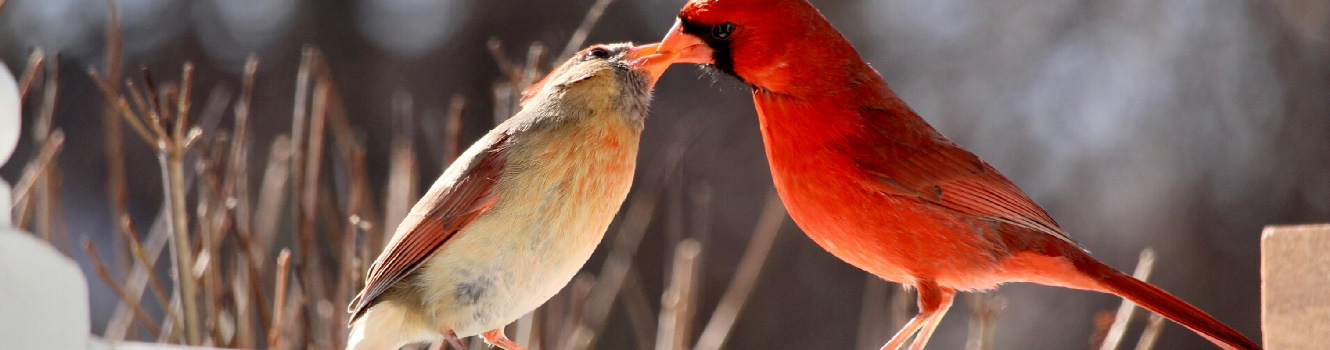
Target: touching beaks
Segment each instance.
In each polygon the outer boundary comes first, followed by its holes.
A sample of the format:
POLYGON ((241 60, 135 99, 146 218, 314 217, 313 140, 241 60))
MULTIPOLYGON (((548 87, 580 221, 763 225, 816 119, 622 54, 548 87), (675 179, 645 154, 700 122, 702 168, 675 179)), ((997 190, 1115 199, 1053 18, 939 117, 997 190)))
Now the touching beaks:
POLYGON ((676 20, 676 22, 659 44, 658 53, 664 55, 671 57, 671 63, 685 63, 714 64, 713 51, 706 43, 696 36, 684 33, 681 20, 676 20))
POLYGON ((654 86, 655 83, 671 63, 668 57, 663 56, 658 53, 659 43, 641 45, 630 48, 625 55, 625 59, 630 62, 630 67, 637 70, 643 71, 649 74, 651 78, 651 82, 654 86))
POLYGON ((683 33, 681 21, 677 21, 660 43, 642 45, 631 48, 627 53, 626 57, 631 63, 632 68, 647 72, 651 76, 653 85, 670 65, 676 63, 691 63, 710 64, 714 62, 712 49, 704 42, 695 36, 683 33))

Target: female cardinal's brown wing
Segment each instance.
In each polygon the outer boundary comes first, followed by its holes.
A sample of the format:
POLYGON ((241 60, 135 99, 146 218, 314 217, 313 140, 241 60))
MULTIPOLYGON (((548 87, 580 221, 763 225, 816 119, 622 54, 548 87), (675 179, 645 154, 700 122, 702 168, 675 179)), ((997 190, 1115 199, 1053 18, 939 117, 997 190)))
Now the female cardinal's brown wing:
POLYGON ((392 240, 369 269, 364 289, 349 303, 348 311, 353 315, 349 321, 354 322, 377 297, 420 265, 450 239, 477 219, 497 201, 492 192, 505 166, 505 144, 509 137, 501 134, 492 134, 477 142, 488 143, 480 153, 470 154, 470 159, 463 158, 456 161, 469 164, 451 185, 434 187, 416 204, 400 225, 392 240))
MULTIPOLYGON (((924 201, 962 214, 1010 224, 1051 235, 1079 247, 1051 216, 998 171, 975 155, 944 138, 920 119, 904 120, 904 124, 918 123, 918 125, 904 125, 898 120, 897 127, 914 130, 913 139, 887 136, 883 129, 868 136, 871 151, 852 155, 856 162, 879 180, 877 189, 887 193, 916 197, 924 201)), ((880 114, 892 112, 874 108, 865 108, 861 110, 866 121, 891 118, 880 114)), ((891 132, 892 136, 911 133, 891 132)), ((880 126, 886 123, 873 123, 880 126)))

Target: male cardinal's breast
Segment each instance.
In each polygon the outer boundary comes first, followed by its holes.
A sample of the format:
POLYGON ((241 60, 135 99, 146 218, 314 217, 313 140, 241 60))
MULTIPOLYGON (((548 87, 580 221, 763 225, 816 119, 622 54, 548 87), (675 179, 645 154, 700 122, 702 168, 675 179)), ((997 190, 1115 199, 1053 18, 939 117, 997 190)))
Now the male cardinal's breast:
POLYGON ((811 239, 838 258, 887 280, 913 284, 918 278, 930 278, 961 289, 986 289, 995 286, 995 281, 971 281, 963 274, 951 274, 957 271, 991 271, 997 268, 991 241, 976 235, 957 237, 957 232, 968 231, 977 232, 992 231, 992 224, 957 216, 924 203, 917 198, 883 193, 879 178, 870 174, 851 154, 872 154, 861 150, 868 148, 882 149, 881 133, 852 111, 858 110, 831 99, 821 101, 797 100, 784 96, 756 93, 755 97, 763 138, 775 185, 791 216, 811 239))

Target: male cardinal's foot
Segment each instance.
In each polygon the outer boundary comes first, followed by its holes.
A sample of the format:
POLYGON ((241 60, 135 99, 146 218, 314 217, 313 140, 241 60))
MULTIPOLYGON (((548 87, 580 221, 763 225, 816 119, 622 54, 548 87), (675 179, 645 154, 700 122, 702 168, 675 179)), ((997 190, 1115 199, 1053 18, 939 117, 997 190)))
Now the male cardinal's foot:
POLYGON ((459 350, 467 350, 467 348, 461 341, 457 336, 456 333, 450 330, 444 333, 445 339, 454 349, 459 350))
POLYGON ((940 323, 940 321, 948 310, 953 304, 955 293, 954 291, 949 291, 944 295, 943 303, 937 311, 933 315, 929 317, 911 345, 910 350, 923 350, 925 346, 940 323))
POLYGON ((507 338, 502 328, 498 328, 490 331, 485 332, 481 335, 488 343, 506 350, 527 350, 526 348, 507 338))
POLYGON ((956 292, 954 289, 938 286, 934 281, 918 281, 916 285, 918 292, 918 305, 920 310, 918 314, 907 323, 881 350, 898 350, 904 345, 905 341, 918 331, 918 335, 909 350, 922 350, 937 327, 942 318, 953 303, 956 292))

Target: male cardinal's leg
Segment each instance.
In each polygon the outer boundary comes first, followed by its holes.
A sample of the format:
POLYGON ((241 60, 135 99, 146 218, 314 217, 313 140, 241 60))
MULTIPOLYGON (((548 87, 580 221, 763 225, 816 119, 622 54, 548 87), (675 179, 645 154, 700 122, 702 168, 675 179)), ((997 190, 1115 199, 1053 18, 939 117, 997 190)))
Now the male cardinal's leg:
POLYGON ((942 319, 953 303, 956 292, 953 289, 942 287, 943 298, 938 308, 925 322, 911 346, 909 350, 923 350, 926 344, 936 329, 942 319))
POLYGON ((925 317, 921 311, 890 339, 888 343, 881 348, 881 350, 898 350, 911 335, 912 335, 921 327, 925 317))
POLYGON ((526 348, 507 338, 502 327, 491 331, 483 332, 482 337, 490 344, 508 350, 527 350, 526 348))
POLYGON ((944 303, 949 307, 954 291, 948 289, 946 292, 932 280, 921 280, 915 281, 918 292, 917 300, 920 311, 895 335, 891 339, 881 350, 897 350, 915 333, 928 323, 935 315, 940 318, 939 311, 946 312, 942 307, 944 303))
POLYGON ((467 347, 463 344, 454 331, 450 330, 444 333, 445 339, 454 349, 459 350, 467 350, 467 347))

